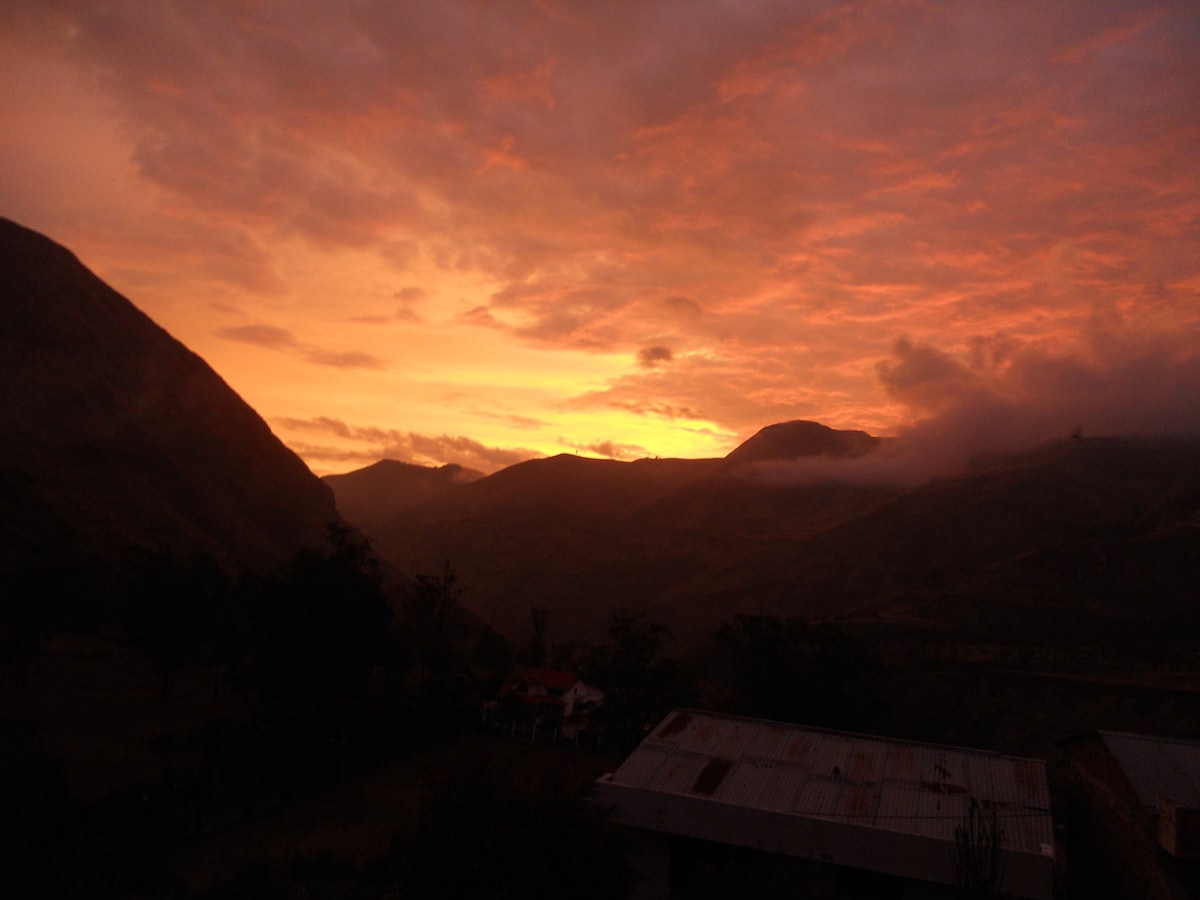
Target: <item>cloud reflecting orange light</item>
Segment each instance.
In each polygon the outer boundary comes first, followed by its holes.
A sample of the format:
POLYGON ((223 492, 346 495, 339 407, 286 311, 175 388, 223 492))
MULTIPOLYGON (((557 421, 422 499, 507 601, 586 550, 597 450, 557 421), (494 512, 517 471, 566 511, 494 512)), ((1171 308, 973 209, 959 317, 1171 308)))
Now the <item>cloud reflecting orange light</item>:
POLYGON ((999 444, 1086 428, 1197 429, 1200 392, 1200 10, 1191 2, 1004 3, 658 2, 572 6, 544 2, 320 5, 164 2, 125 11, 95 0, 60 0, 0 11, 0 109, 8 126, 0 132, 0 212, 57 238, 214 366, 318 472, 344 470, 384 455, 492 469, 532 453, 716 456, 764 424, 800 417, 882 433, 939 433, 930 415, 969 433, 970 409, 1005 409, 999 444))

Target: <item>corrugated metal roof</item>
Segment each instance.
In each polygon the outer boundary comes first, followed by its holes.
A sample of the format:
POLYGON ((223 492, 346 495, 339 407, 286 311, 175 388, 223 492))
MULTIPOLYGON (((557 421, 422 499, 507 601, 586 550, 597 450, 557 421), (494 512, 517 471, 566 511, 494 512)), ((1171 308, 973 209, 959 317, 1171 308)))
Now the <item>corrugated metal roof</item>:
POLYGON ((1002 847, 1020 852, 1040 854, 1054 841, 1045 764, 1038 760, 1020 759, 986 751, 909 742, 691 710, 677 710, 665 718, 611 777, 612 784, 656 792, 704 797, 723 804, 836 821, 953 842, 955 829, 966 821, 972 798, 986 811, 995 809, 1002 828, 1002 847))
POLYGON ((1200 741, 1196 741, 1123 733, 1101 731, 1100 735, 1110 753, 1117 762, 1139 798, 1148 807, 1156 809, 1160 797, 1189 808, 1200 808, 1200 741))

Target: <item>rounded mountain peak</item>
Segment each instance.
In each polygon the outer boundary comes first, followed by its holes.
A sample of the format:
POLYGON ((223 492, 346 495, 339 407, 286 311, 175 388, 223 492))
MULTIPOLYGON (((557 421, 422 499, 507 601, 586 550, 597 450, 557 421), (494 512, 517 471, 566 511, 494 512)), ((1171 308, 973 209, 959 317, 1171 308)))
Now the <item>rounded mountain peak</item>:
POLYGON ((848 458, 865 455, 877 446, 880 439, 860 430, 836 430, 817 422, 805 420, 795 420, 765 427, 728 454, 725 459, 732 463, 743 464, 755 462, 784 461, 817 456, 848 458))

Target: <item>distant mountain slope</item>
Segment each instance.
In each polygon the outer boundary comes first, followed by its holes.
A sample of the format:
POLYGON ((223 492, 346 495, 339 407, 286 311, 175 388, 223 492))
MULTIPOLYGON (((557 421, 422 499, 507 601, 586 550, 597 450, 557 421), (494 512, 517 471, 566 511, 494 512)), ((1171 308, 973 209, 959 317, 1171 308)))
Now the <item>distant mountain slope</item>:
POLYGON ((0 220, 0 511, 6 524, 0 534, 5 560, 17 565, 24 556, 63 553, 110 553, 130 544, 211 553, 224 560, 262 567, 274 565, 302 546, 324 542, 328 524, 338 520, 331 493, 207 365, 89 271, 65 248, 8 220, 0 220))
POLYGON ((412 507, 377 532, 378 552, 406 572, 434 571, 448 560, 459 570, 470 608, 519 641, 528 638, 530 605, 549 608, 554 641, 601 639, 608 612, 617 607, 637 609, 671 626, 684 644, 694 646, 737 612, 760 612, 813 619, 846 617, 972 629, 985 639, 1037 640, 1051 633, 1083 640, 1094 628, 1200 632, 1194 612, 1194 573, 1200 570, 1200 441, 1101 438, 1072 440, 988 461, 955 478, 938 479, 913 490, 840 484, 782 485, 755 478, 755 466, 730 465, 728 460, 644 460, 628 463, 563 456, 525 462, 412 507))
POLYGON ((340 513, 368 533, 379 523, 386 522, 406 508, 433 499, 451 488, 480 479, 483 473, 454 464, 437 467, 423 466, 385 458, 367 467, 347 473, 324 476, 323 480, 333 490, 340 513))
MULTIPOLYGON (((798 538, 830 527, 890 499, 893 490, 852 486, 771 487, 743 478, 722 460, 644 460, 621 462, 564 455, 524 462, 410 508, 374 532, 376 551, 409 574, 438 570, 446 560, 457 568, 467 593, 463 601, 486 620, 520 640, 525 638, 531 604, 549 608, 557 641, 601 636, 610 611, 617 607, 640 609, 669 622, 680 632, 720 620, 725 601, 693 607, 691 603, 723 587, 725 570, 766 547, 787 547, 798 538)), ((757 602, 752 581, 738 585, 752 607, 757 602)))
POLYGON ((885 616, 911 616, 952 623, 994 621, 997 628, 1023 617, 1040 629, 1079 627, 1097 613, 1120 620, 1200 625, 1194 614, 1195 573, 1200 571, 1200 439, 1094 438, 1069 440, 990 461, 956 478, 937 480, 881 508, 811 539, 788 591, 792 605, 831 614, 862 612, 885 616))

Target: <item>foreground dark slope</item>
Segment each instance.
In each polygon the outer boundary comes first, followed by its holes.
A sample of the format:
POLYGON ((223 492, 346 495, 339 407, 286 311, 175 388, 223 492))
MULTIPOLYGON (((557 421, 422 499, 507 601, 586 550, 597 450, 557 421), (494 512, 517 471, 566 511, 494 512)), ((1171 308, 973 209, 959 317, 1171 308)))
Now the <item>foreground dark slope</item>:
POLYGON ((84 267, 70 252, 44 237, 6 220, 0 220, 0 515, 0 541, 6 565, 78 555, 108 555, 128 545, 210 553, 225 562, 270 568, 304 546, 318 546, 337 517, 330 490, 271 433, 265 422, 202 361, 84 267))
POLYGON ((752 448, 737 455, 754 460, 643 460, 629 464, 564 456, 524 463, 413 506, 374 534, 380 554, 408 572, 433 571, 449 560, 463 577, 468 606, 520 641, 528 637, 530 605, 550 609, 554 640, 597 639, 610 610, 623 605, 670 624, 685 645, 695 645, 735 613, 746 612, 950 629, 985 640, 1093 640, 1108 634, 1181 639, 1195 631, 1194 573, 1200 570, 1200 443, 1194 440, 1076 439, 978 464, 967 473, 906 491, 831 483, 785 486, 761 481, 759 463, 799 457, 829 443, 826 435, 806 450, 752 448))

